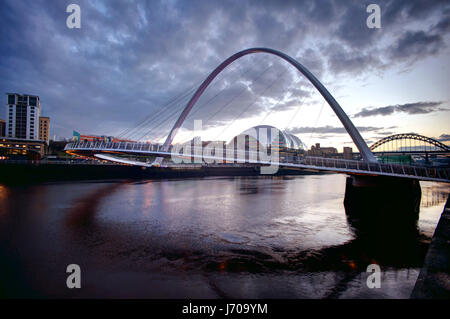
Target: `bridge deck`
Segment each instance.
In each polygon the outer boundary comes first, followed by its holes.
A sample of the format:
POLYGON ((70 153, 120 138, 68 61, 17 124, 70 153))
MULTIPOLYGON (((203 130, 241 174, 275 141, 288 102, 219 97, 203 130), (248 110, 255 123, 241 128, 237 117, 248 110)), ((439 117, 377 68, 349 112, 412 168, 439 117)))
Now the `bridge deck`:
MULTIPOLYGON (((382 163, 370 163, 363 161, 314 157, 303 157, 290 155, 277 157, 277 160, 260 160, 268 157, 267 153, 238 150, 231 155, 214 155, 214 149, 200 148, 192 148, 192 153, 187 154, 174 151, 168 152, 161 151, 161 145, 141 143, 134 143, 122 142, 118 143, 108 142, 76 142, 67 144, 65 148, 66 151, 97 153, 116 153, 142 155, 151 155, 160 157, 191 158, 193 155, 196 161, 200 163, 204 162, 209 163, 216 161, 230 163, 237 163, 257 165, 272 165, 302 169, 308 169, 322 171, 331 171, 339 173, 354 174, 377 176, 388 176, 421 180, 427 181, 450 182, 450 167, 433 167, 414 165, 409 165, 382 163)), ((132 162, 136 165, 151 166, 151 164, 146 163, 132 162)))

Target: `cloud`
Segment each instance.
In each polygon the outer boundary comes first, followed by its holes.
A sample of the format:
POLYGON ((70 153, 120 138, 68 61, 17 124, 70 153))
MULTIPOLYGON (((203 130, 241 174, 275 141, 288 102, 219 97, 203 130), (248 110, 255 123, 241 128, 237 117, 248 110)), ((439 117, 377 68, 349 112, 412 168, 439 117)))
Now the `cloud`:
POLYGON ((450 141, 450 134, 441 134, 438 139, 441 142, 445 142, 450 141))
MULTIPOLYGON (((215 1, 192 0, 188 1, 142 1, 78 0, 82 13, 82 28, 78 30, 66 28, 66 7, 71 1, 22 0, 3 0, 0 12, 0 33, 2 40, 0 47, 0 91, 29 93, 40 95, 44 114, 51 117, 51 135, 70 136, 73 129, 86 133, 115 135, 149 115, 147 131, 153 129, 156 135, 167 133, 182 106, 182 102, 164 108, 163 116, 152 119, 170 99, 201 83, 211 71, 227 57, 242 49, 259 46, 277 49, 296 58, 319 78, 333 81, 337 75, 344 75, 343 81, 362 74, 371 76, 373 71, 392 68, 405 59, 416 61, 430 55, 437 56, 447 44, 445 34, 448 30, 448 1, 379 1, 382 11, 382 30, 368 29, 365 24, 367 13, 363 2, 353 1, 342 4, 336 1, 273 1, 269 0, 215 1)), ((220 125, 232 119, 248 106, 241 118, 247 118, 264 113, 272 108, 278 112, 295 107, 296 100, 310 97, 304 90, 305 81, 294 69, 278 58, 264 54, 255 54, 236 61, 220 75, 205 92, 196 108, 223 91, 195 115, 207 119, 219 111, 208 125, 220 125), (231 103, 227 105, 245 87, 246 91, 231 103), (259 78, 260 73, 271 65, 270 69, 259 78), (274 79, 276 83, 265 91, 274 79)), ((2 107, 0 118, 5 113, 2 107)))
POLYGON ((433 25, 432 31, 438 32, 441 33, 445 33, 450 31, 450 10, 448 10, 447 15, 448 16, 443 17, 434 27, 433 25))
POLYGON ((400 112, 410 114, 427 114, 433 112, 442 111, 447 109, 441 108, 437 108, 444 103, 442 102, 415 102, 417 103, 412 103, 392 105, 382 107, 374 108, 363 108, 361 112, 356 113, 353 117, 359 117, 382 116, 390 115, 396 112, 400 112))
MULTIPOLYGON (((323 126, 321 127, 295 127, 289 130, 290 133, 295 134, 309 133, 326 134, 347 134, 347 132, 344 127, 323 126)), ((379 131, 385 129, 381 127, 374 127, 368 126, 366 127, 357 127, 358 131, 361 132, 374 132, 379 131)))
POLYGON ((383 63, 377 54, 372 52, 365 53, 363 50, 354 50, 346 49, 343 45, 333 42, 323 48, 321 52, 328 57, 328 63, 329 71, 334 74, 346 73, 349 74, 361 74, 361 72, 366 72, 375 68, 384 68, 383 63))
POLYGON ((339 19, 337 27, 333 33, 334 37, 340 40, 349 47, 361 49, 371 45, 376 38, 381 36, 382 34, 380 30, 367 28, 366 23, 367 16, 366 10, 367 4, 361 1, 355 3, 347 8, 342 14, 341 19, 339 19))
POLYGON ((387 136, 393 135, 396 133, 392 131, 384 131, 382 132, 377 132, 377 134, 381 137, 377 137, 380 139, 383 138, 387 136))
POLYGON ((393 59, 408 60, 414 60, 438 53, 442 49, 445 47, 444 40, 440 34, 428 33, 422 30, 418 31, 408 31, 400 37, 397 41, 392 47, 390 51, 390 57, 393 59))

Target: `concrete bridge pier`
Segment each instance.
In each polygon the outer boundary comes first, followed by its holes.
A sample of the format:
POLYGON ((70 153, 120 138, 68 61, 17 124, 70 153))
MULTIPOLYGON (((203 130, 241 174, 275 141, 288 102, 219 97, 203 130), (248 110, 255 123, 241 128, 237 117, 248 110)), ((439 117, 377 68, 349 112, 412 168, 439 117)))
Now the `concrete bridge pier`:
POLYGON ((381 236, 397 237, 400 233, 403 237, 410 235, 417 236, 418 232, 417 227, 421 196, 420 181, 388 177, 376 176, 358 176, 354 175, 347 177, 344 204, 348 221, 350 225, 358 235, 381 236))

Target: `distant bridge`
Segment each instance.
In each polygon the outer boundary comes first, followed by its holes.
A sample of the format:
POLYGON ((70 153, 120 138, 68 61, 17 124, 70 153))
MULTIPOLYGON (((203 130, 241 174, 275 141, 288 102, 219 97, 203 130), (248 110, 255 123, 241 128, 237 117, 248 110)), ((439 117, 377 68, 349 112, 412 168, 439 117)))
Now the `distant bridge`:
POLYGON ((397 134, 385 137, 370 146, 370 150, 374 153, 380 153, 387 154, 392 153, 415 154, 450 154, 450 147, 432 138, 413 133, 408 133, 404 134, 397 134))

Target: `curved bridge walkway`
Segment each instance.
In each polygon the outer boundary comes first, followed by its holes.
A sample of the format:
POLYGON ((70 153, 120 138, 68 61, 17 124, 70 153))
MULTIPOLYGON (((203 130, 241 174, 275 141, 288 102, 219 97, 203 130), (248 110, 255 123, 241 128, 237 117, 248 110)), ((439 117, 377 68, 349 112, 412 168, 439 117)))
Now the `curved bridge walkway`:
MULTIPOLYGON (((225 161, 224 165, 237 163, 242 164, 258 166, 264 166, 269 165, 283 167, 324 171, 355 175, 380 176, 387 176, 427 181, 445 182, 450 184, 450 168, 431 167, 425 166, 382 163, 377 163, 362 161, 313 157, 302 157, 289 155, 285 156, 281 156, 274 161, 259 160, 267 157, 267 153, 261 152, 242 151, 238 150, 230 157, 215 155, 209 149, 206 153, 204 148, 192 148, 192 154, 199 154, 195 155, 166 151, 163 150, 163 145, 142 143, 132 143, 122 142, 118 143, 108 142, 75 142, 66 144, 65 150, 73 153, 94 155, 105 154, 127 154, 179 158, 189 158, 197 156, 200 163, 211 163, 214 161, 221 163, 225 161)), ((150 167, 153 164, 142 162, 123 160, 119 157, 109 156, 108 160, 125 163, 150 167)))

